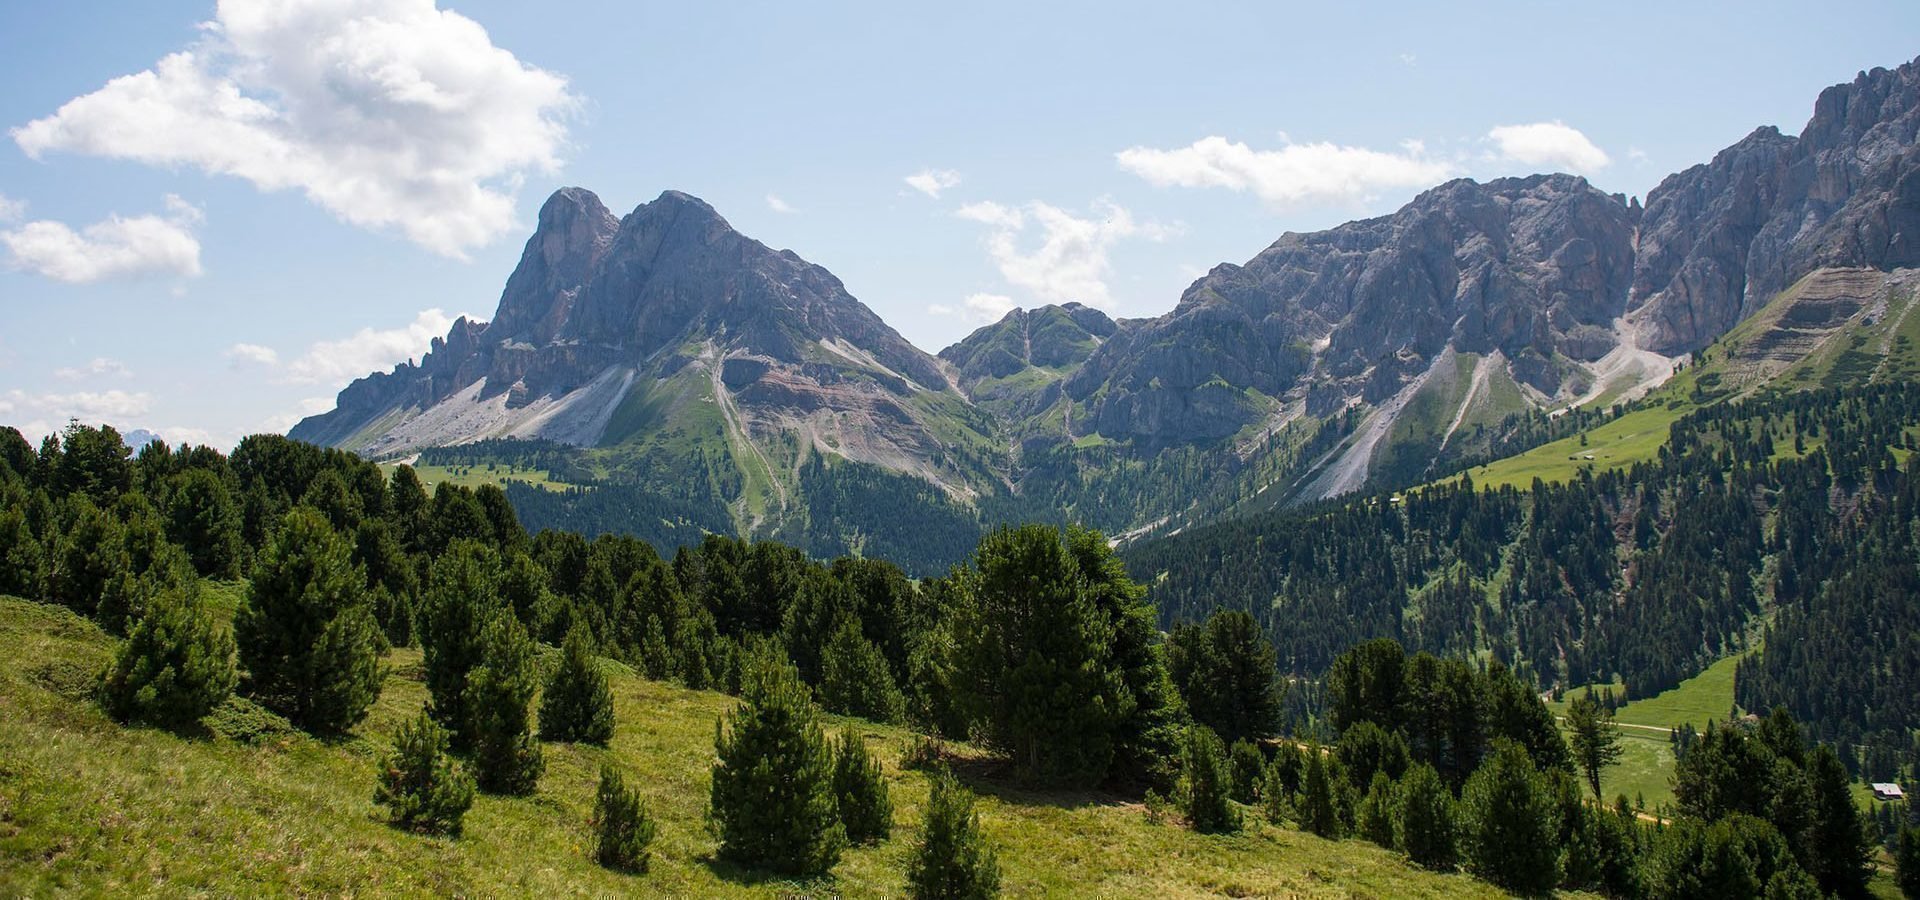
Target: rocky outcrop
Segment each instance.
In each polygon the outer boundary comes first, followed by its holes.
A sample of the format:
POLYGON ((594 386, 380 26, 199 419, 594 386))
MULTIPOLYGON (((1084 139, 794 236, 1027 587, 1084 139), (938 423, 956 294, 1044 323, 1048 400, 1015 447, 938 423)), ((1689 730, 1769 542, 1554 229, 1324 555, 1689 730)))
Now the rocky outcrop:
POLYGON ((1667 352, 1689 351, 1712 341, 1807 273, 1822 267, 1866 266, 1883 270, 1920 263, 1920 153, 1914 139, 1920 128, 1920 60, 1890 70, 1877 68, 1823 92, 1799 137, 1788 137, 1771 127, 1759 129, 1709 162, 1670 176, 1650 192, 1642 224, 1630 303, 1646 324, 1642 336, 1649 347, 1667 352))

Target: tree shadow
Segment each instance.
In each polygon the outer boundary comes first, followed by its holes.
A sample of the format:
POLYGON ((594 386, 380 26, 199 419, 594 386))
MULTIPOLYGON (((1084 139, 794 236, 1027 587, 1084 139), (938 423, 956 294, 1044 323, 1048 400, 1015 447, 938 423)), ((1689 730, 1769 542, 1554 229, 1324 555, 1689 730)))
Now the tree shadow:
POLYGON ((739 886, 771 889, 774 895, 781 898, 823 898, 840 896, 836 881, 830 874, 802 880, 778 873, 746 866, 722 859, 715 853, 705 853, 697 860, 719 879, 739 886))
POLYGON ((1020 777, 1012 762, 998 756, 968 757, 943 754, 940 760, 949 767, 959 781, 977 794, 994 798, 1002 803, 1051 807, 1064 810, 1128 806, 1141 802, 1140 796, 1105 787, 1078 787, 1051 785, 1020 777))

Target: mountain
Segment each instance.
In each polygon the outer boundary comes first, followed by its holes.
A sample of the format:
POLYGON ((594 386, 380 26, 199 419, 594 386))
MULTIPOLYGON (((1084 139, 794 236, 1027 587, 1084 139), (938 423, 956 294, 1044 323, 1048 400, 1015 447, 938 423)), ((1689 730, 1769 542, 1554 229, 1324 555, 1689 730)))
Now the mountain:
MULTIPOLYGON (((1132 537, 1358 491, 1409 486, 1560 437, 1559 410, 1604 408, 1645 396, 1707 347, 1797 285, 1804 301, 1770 320, 1782 355, 1852 334, 1884 304, 1882 274, 1920 263, 1920 60, 1824 90, 1798 137, 1763 127, 1707 162, 1666 178, 1641 203, 1564 174, 1442 183, 1391 214, 1312 233, 1287 233, 1246 263, 1216 265, 1158 318, 1118 321, 1079 303, 1014 311, 931 357, 907 343, 822 268, 739 235, 706 203, 672 190, 618 220, 589 192, 569 187, 550 198, 489 323, 461 321, 423 360, 354 382, 332 412, 301 422, 292 435, 382 458, 497 439, 537 439, 580 448, 572 480, 664 493, 725 514, 688 517, 697 527, 784 535, 811 549, 857 550, 879 533, 946 534, 961 549, 965 530, 1002 519, 1074 519, 1132 537), (866 510, 872 521, 849 532, 837 524, 847 510, 866 510)), ((1759 363, 1715 371, 1759 384, 1783 367, 1759 363)))
POLYGON ((710 470, 750 519, 786 504, 799 461, 815 452, 925 479, 954 497, 970 496, 981 473, 957 455, 970 447, 985 447, 990 421, 971 408, 934 358, 915 348, 859 301, 827 270, 738 234, 706 202, 672 190, 617 220, 591 192, 567 187, 548 199, 490 323, 462 320, 419 361, 358 380, 341 392, 336 409, 297 424, 290 436, 383 458, 488 439, 538 439, 585 448, 626 447, 619 464, 677 479, 710 470))

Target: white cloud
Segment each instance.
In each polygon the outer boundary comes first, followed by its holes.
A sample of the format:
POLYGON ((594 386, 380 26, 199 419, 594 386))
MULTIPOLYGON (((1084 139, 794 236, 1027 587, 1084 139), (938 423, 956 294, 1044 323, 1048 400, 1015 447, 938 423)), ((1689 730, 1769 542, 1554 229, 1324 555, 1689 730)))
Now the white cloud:
POLYGON ((287 382, 299 384, 320 384, 338 387, 376 371, 386 370, 401 362, 420 357, 428 351, 433 340, 445 336, 458 316, 451 316, 437 308, 420 312, 412 323, 397 328, 378 330, 367 327, 344 339, 315 342, 305 354, 289 362, 285 369, 287 382))
MULTIPOLYGON (((1139 222, 1124 208, 1104 199, 1094 203, 1093 216, 1084 219, 1049 204, 1034 202, 1019 210, 992 203, 971 204, 960 209, 955 215, 991 226, 986 242, 987 250, 1005 280, 1045 302, 1080 302, 1110 310, 1115 305, 1106 281, 1109 269, 1109 252, 1113 244, 1124 238, 1163 240, 1179 228, 1139 222), (1036 247, 1023 240, 1029 224, 1038 225, 1039 242, 1036 247)), ((1001 314, 1013 304, 997 295, 977 294, 967 299, 967 307, 978 315, 1002 300, 1001 314)))
POLYGON ((1416 67, 1418 63, 1417 55, 1410 53, 1401 53, 1398 57, 1400 62, 1407 67, 1416 67))
POLYGON ((17 221, 25 216, 27 205, 26 201, 15 200, 0 194, 0 223, 9 223, 17 221))
POLYGON ((1591 174, 1609 165, 1610 158, 1581 132, 1558 121, 1500 126, 1490 129, 1487 138, 1495 144, 1499 156, 1506 160, 1530 166, 1555 168, 1576 174, 1591 174))
POLYGON ((523 63, 493 43, 481 25, 430 0, 223 0, 197 45, 165 57, 149 70, 113 79, 100 89, 69 101, 53 114, 11 130, 12 139, 31 157, 64 151, 235 176, 268 191, 295 189, 342 220, 366 228, 393 229, 434 252, 457 257, 513 228, 514 196, 526 171, 555 171, 566 144, 566 119, 578 105, 563 77, 523 63))
POLYGON ((962 180, 959 171, 926 169, 915 174, 906 176, 903 180, 908 186, 934 199, 938 199, 943 191, 958 186, 962 180))
POLYGON ((81 391, 68 394, 31 394, 15 388, 0 396, 0 411, 8 414, 23 413, 41 417, 35 429, 42 435, 51 429, 44 426, 47 419, 62 422, 75 418, 87 424, 124 424, 122 420, 145 415, 150 407, 151 395, 144 392, 129 392, 118 389, 98 392, 81 391))
POLYGON ((64 367, 55 370, 53 374, 57 378, 64 380, 80 380, 88 378, 109 376, 118 377, 125 377, 131 374, 125 365, 119 361, 103 357, 96 357, 84 366, 64 367))
POLYGON ((200 243, 191 229, 204 218, 197 208, 170 194, 165 199, 168 215, 114 216, 76 231, 62 222, 40 219, 0 233, 0 244, 7 248, 11 267, 67 283, 82 283, 157 275, 200 276, 200 243))
POLYGON ((964 298, 959 307, 948 304, 931 304, 926 308, 930 314, 941 316, 960 316, 972 323, 985 324, 997 321, 1018 305, 1011 297, 993 293, 974 293, 964 298))
POLYGON ((766 203, 771 210, 777 213, 786 214, 792 214, 797 212, 797 210, 777 195, 768 192, 765 198, 766 203))
POLYGON ((1251 192, 1273 207, 1285 207, 1313 203, 1366 201, 1381 190, 1426 187, 1445 179, 1454 171, 1448 163, 1427 157, 1417 141, 1403 146, 1403 152, 1395 153, 1326 143, 1288 144, 1277 150, 1254 150, 1246 144, 1211 135, 1184 147, 1166 150, 1138 146, 1115 154, 1120 166, 1157 186, 1214 187, 1251 192))
POLYGON ((262 430, 269 433, 284 434, 300 421, 309 416, 324 413, 334 408, 335 402, 334 397, 306 397, 300 400, 296 411, 271 416, 262 423, 262 430))
POLYGON ((1627 156, 1637 164, 1647 164, 1650 160, 1649 155, 1643 150, 1636 146, 1629 148, 1627 156))
POLYGON ((277 365, 279 361, 278 353, 274 349, 261 345, 246 343, 235 343, 223 355, 230 359, 236 368, 242 365, 271 366, 277 365))

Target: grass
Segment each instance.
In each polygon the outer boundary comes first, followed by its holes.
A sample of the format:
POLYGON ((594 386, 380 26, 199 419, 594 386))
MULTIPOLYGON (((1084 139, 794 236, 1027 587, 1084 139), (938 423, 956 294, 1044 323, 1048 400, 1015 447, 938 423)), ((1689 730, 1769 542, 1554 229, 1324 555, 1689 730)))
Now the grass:
MULTIPOLYGON (((704 819, 715 719, 736 701, 722 695, 648 681, 610 665, 620 727, 609 749, 547 744, 547 774, 531 799, 480 797, 459 839, 423 838, 388 828, 371 800, 374 765, 398 723, 417 712, 426 699, 416 650, 394 651, 384 693, 367 721, 342 738, 323 741, 284 731, 254 745, 219 736, 193 738, 112 723, 86 697, 93 677, 111 654, 113 640, 65 609, 0 597, 0 896, 167 894, 261 895, 672 896, 898 896, 927 792, 925 778, 897 766, 912 737, 903 729, 829 719, 829 727, 858 726, 883 762, 896 809, 894 838, 884 844, 849 851, 829 879, 807 884, 780 882, 718 862, 704 819), (628 877, 599 868, 587 858, 588 822, 599 767, 605 761, 626 769, 660 825, 650 874, 628 877)), ((1139 804, 1101 793, 1028 791, 999 780, 977 752, 958 746, 962 774, 980 794, 982 824, 999 853, 1007 894, 1014 896, 1498 896, 1497 890, 1462 875, 1438 875, 1411 868, 1394 854, 1360 841, 1332 842, 1259 823, 1237 836, 1208 836, 1148 820, 1139 804)), ((218 586, 216 607, 237 601, 237 587, 218 586)))
MULTIPOLYGON (((1719 660, 1695 676, 1656 696, 1631 701, 1617 711, 1615 718, 1620 727, 1623 754, 1618 763, 1602 772, 1602 793, 1609 799, 1623 792, 1631 799, 1643 799, 1649 811, 1674 803, 1669 780, 1675 764, 1667 731, 1687 723, 1703 731, 1708 722, 1724 720, 1734 704, 1734 674, 1739 656, 1732 656, 1719 660)), ((1574 691, 1569 691, 1563 700, 1548 705, 1556 716, 1563 716, 1574 691)), ((1612 684, 1616 697, 1622 692, 1622 684, 1612 684)), ((1596 691, 1608 685, 1594 685, 1596 691)))
MULTIPOLYGON (((504 485, 510 481, 520 481, 541 489, 559 491, 572 485, 552 479, 546 470, 501 463, 483 463, 457 466, 419 465, 414 466, 417 475, 430 492, 435 485, 445 482, 471 488, 487 484, 504 485)), ((399 464, 394 463, 383 465, 389 472, 399 464)))

